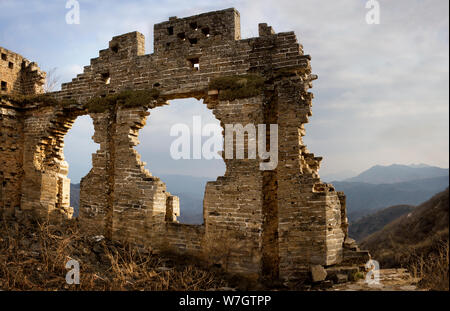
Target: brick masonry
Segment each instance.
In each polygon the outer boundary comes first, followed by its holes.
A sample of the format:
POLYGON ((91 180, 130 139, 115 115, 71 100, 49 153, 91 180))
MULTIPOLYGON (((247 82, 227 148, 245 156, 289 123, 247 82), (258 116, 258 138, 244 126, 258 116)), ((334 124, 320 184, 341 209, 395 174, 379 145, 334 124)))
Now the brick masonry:
MULTIPOLYGON (((2 97, 0 111, 1 142, 0 173, 0 210, 11 214, 32 210, 45 217, 57 212, 70 218, 68 167, 63 154, 64 136, 79 115, 91 114, 95 130, 93 140, 101 146, 92 157, 92 169, 81 181, 80 204, 80 221, 87 229, 112 239, 124 240, 181 255, 194 256, 211 264, 219 265, 227 271, 251 277, 287 280, 305 278, 312 265, 330 266, 342 263, 348 226, 345 213, 345 196, 335 191, 332 185, 322 183, 318 174, 321 158, 309 152, 302 140, 311 110, 313 95, 308 90, 316 76, 311 73, 310 57, 304 53, 293 32, 276 33, 268 24, 259 24, 259 37, 246 39, 240 38, 240 15, 234 8, 183 18, 170 17, 169 21, 154 25, 154 54, 145 54, 144 36, 137 32, 116 36, 109 43, 72 82, 64 83, 60 91, 51 94, 54 98, 75 100, 74 104, 67 106, 44 105, 41 101, 23 106, 2 97), (259 169, 260 159, 225 159, 227 173, 206 185, 203 207, 204 225, 180 225, 176 219, 184 204, 168 192, 163 181, 146 170, 134 148, 139 142, 137 138, 152 108, 166 104, 168 100, 188 97, 200 98, 222 124, 279 124, 279 161, 276 169, 264 172, 259 169), (209 83, 215 78, 256 73, 265 78, 265 89, 257 96, 229 101, 219 100, 216 91, 207 90, 209 83), (150 109, 142 107, 126 108, 117 106, 104 112, 89 113, 84 104, 90 99, 120 92, 126 89, 136 90, 159 89, 159 99, 148 102, 150 109)), ((42 93, 42 81, 36 77, 45 77, 34 63, 29 63, 19 56, 1 48, 2 53, 22 67, 7 68, 1 59, 1 78, 9 85, 4 94, 42 93)))
POLYGON ((4 48, 0 47, 0 81, 1 85, 0 90, 0 94, 29 94, 42 93, 45 81, 46 75, 45 73, 41 71, 35 62, 31 62, 23 57, 4 48))

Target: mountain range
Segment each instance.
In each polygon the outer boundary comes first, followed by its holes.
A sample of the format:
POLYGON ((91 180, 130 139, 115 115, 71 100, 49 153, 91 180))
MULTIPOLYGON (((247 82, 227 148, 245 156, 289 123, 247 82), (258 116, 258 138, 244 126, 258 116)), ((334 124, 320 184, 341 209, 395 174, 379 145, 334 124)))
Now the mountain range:
MULTIPOLYGON (((387 207, 397 205, 417 205, 433 195, 447 188, 449 184, 449 170, 426 165, 401 165, 395 164, 388 166, 376 165, 356 176, 342 181, 331 181, 337 190, 344 191, 347 197, 347 209, 349 221, 354 222, 367 215, 387 207)), ((181 214, 178 220, 183 223, 194 224, 203 224, 203 197, 207 181, 214 181, 215 177, 198 177, 183 175, 157 175, 167 184, 167 191, 180 198, 180 210, 181 214)), ((78 211, 79 185, 71 184, 71 205, 78 211)))
POLYGON ((389 166, 376 165, 354 177, 346 179, 347 182, 358 182, 374 184, 387 184, 405 182, 422 179, 427 179, 437 177, 444 177, 449 175, 449 169, 425 165, 426 164, 412 165, 405 165, 393 164, 389 166))
POLYGON ((350 182, 346 181, 338 182, 332 182, 336 189, 345 193, 347 198, 347 213, 349 221, 353 222, 364 216, 372 213, 379 209, 395 205, 406 204, 411 205, 415 205, 419 204, 436 193, 441 191, 448 187, 449 183, 449 175, 439 177, 420 179, 396 183, 390 183, 376 184, 360 182, 350 182))

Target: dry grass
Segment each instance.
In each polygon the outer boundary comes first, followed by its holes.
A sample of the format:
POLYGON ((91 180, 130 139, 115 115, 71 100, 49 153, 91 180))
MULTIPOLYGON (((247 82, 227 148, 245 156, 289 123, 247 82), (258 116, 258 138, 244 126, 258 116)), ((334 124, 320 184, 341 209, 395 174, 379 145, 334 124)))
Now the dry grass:
POLYGON ((219 99, 232 101, 236 99, 253 97, 254 96, 260 95, 264 88, 264 78, 260 76, 256 75, 249 75, 231 76, 217 78, 211 81, 209 85, 209 90, 219 90, 219 99))
POLYGON ((38 103, 42 106, 59 106, 63 108, 68 107, 73 105, 77 105, 76 101, 72 99, 66 99, 58 100, 51 94, 46 93, 44 94, 23 95, 7 94, 0 95, 0 99, 3 99, 8 101, 13 102, 21 106, 26 106, 38 103))
POLYGON ((426 289, 440 291, 449 291, 449 246, 448 241, 441 241, 437 247, 437 250, 425 256, 422 254, 411 254, 409 260, 408 270, 412 273, 413 277, 420 279, 419 286, 426 289))
POLYGON ((229 285, 218 273, 209 271, 193 264, 181 264, 169 259, 154 255, 149 249, 139 249, 128 244, 111 242, 105 240, 97 241, 94 237, 81 233, 76 221, 69 221, 61 225, 54 225, 46 223, 40 223, 33 219, 28 218, 17 221, 2 220, 0 224, 0 290, 201 290, 218 289, 229 285), (69 270, 64 265, 71 259, 76 259, 80 264, 80 285, 67 285, 65 278, 66 274, 69 270))
POLYGON ((88 111, 92 113, 103 113, 109 109, 113 109, 117 105, 125 108, 142 107, 148 107, 152 101, 158 99, 159 95, 159 91, 153 88, 148 90, 139 90, 135 91, 131 90, 126 90, 116 94, 110 94, 104 97, 95 97, 89 100, 87 104, 88 111))
POLYGON ((371 255, 380 262, 381 268, 396 268, 400 267, 405 268, 411 273, 414 278, 421 279, 418 285, 421 289, 440 291, 449 291, 449 261, 448 254, 449 250, 448 229, 439 232, 428 238, 414 244, 399 243, 393 236, 388 237, 384 244, 384 248, 378 248, 371 250, 371 255))

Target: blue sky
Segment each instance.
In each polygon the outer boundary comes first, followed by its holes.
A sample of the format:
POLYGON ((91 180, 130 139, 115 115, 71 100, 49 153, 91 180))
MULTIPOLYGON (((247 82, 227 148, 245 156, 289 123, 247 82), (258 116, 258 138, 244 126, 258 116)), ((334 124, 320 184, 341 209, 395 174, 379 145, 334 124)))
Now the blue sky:
MULTIPOLYGON (((145 1, 79 0, 81 12, 80 25, 65 24, 66 0, 0 0, 0 45, 35 61, 45 70, 56 68, 61 82, 70 81, 90 60, 98 55, 98 50, 106 48, 110 39, 116 35, 136 30, 146 35, 146 53, 152 53, 153 24, 167 20, 169 16, 183 17, 213 10, 235 7, 241 13, 241 30, 243 38, 257 36, 258 23, 265 22, 274 27, 277 32, 294 30, 306 53, 312 56, 312 69, 320 78, 314 82, 313 114, 307 127, 305 141, 311 151, 323 157, 321 175, 352 171, 359 172, 373 165, 424 163, 448 168, 449 132, 449 92, 448 85, 449 21, 447 0, 380 0, 380 25, 368 25, 365 21, 365 0, 321 1, 313 0, 293 1, 289 0, 269 1, 145 1)), ((151 170, 161 174, 177 168, 177 164, 165 159, 163 142, 167 141, 171 109, 191 120, 193 111, 213 120, 209 112, 202 105, 192 100, 161 108, 150 116, 149 123, 160 124, 156 134, 144 127, 141 136, 150 135, 138 148, 151 170)), ((90 139, 89 118, 79 119, 66 140, 66 151, 72 178, 77 180, 89 170, 90 154, 98 148, 90 139)), ((215 176, 222 168, 215 163, 181 165, 179 173, 209 176, 215 176)))

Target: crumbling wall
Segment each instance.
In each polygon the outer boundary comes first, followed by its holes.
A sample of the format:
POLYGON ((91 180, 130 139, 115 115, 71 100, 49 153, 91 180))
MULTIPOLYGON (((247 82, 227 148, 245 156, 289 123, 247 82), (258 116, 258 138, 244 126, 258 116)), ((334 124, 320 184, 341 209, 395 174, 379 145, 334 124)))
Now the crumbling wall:
MULTIPOLYGON (((332 265, 342 262, 344 240, 346 233, 345 196, 336 192, 332 186, 321 182, 318 172, 321 158, 309 152, 302 140, 311 110, 312 95, 308 90, 316 76, 311 73, 310 57, 304 53, 293 32, 277 33, 267 24, 259 24, 259 37, 240 40, 239 14, 234 8, 180 19, 175 17, 154 26, 154 54, 145 55, 143 34, 134 32, 114 37, 85 70, 70 82, 62 85, 62 91, 50 94, 59 102, 70 101, 70 105, 62 104, 44 105, 38 99, 20 107, 1 110, 0 120, 3 133, 12 133, 12 127, 19 126, 17 135, 0 137, 5 144, 15 145, 16 149, 2 149, 1 179, 13 180, 4 163, 14 163, 20 193, 5 194, 5 190, 0 191, 2 201, 21 210, 36 210, 45 217, 57 210, 69 216, 67 168, 62 151, 64 136, 78 115, 90 114, 94 122, 95 133, 92 139, 101 146, 92 157, 92 169, 81 181, 80 204, 80 221, 86 229, 114 240, 126 240, 158 250, 198 257, 212 264, 219 265, 227 271, 255 278, 282 279, 286 280, 304 278, 311 265, 332 265), (146 170, 135 148, 139 131, 143 127, 152 108, 166 104, 168 100, 188 97, 201 98, 225 128, 226 124, 278 125, 278 166, 271 170, 261 171, 261 159, 225 159, 226 173, 206 185, 203 207, 205 225, 181 225, 175 220, 183 203, 169 193, 163 181, 146 170), (227 83, 249 81, 250 77, 256 81, 251 86, 237 90, 225 90, 227 83), (127 100, 123 92, 129 95, 146 89, 152 96, 137 96, 127 100), (212 82, 226 78, 222 84, 212 82)), ((248 147, 248 137, 242 143, 248 147)))
MULTIPOLYGON (((218 264, 230 271, 257 275, 261 270, 261 256, 263 212, 263 172, 259 168, 259 161, 246 158, 240 159, 235 158, 231 159, 225 159, 226 169, 225 175, 212 182, 207 182, 204 199, 204 212, 206 233, 205 238, 205 249, 211 262, 218 264)), ((240 99, 232 101, 217 101, 207 100, 208 107, 212 108, 214 114, 221 124, 242 125, 252 124, 256 125, 264 123, 264 99, 262 95, 247 99, 240 99)), ((244 150, 248 150, 248 137, 244 141, 244 150)), ((238 147, 234 138, 234 150, 238 147)))
POLYGON ((23 124, 24 146, 23 163, 24 177, 23 175, 21 209, 24 210, 34 210, 39 214, 46 217, 56 210, 61 212, 66 215, 72 216, 73 209, 70 205, 70 181, 67 177, 68 171, 68 165, 64 158, 63 150, 64 146, 64 137, 72 126, 74 121, 81 112, 78 107, 73 110, 67 109, 57 106, 41 106, 38 101, 34 107, 29 107, 25 114, 23 124))
POLYGON ((166 192, 166 186, 159 178, 153 177, 140 160, 140 156, 134 148, 138 143, 138 132, 145 124, 145 120, 148 114, 144 108, 137 108, 133 109, 118 109, 116 116, 115 134, 113 139, 114 165, 114 179, 113 216, 113 238, 120 239, 126 235, 133 241, 144 245, 146 241, 153 241, 152 245, 160 245, 159 240, 164 227, 166 212, 166 204, 167 198, 170 194, 166 192))
POLYGON ((94 127, 94 134, 92 138, 95 143, 99 144, 99 149, 92 156, 92 167, 88 174, 80 180, 80 199, 79 206, 84 206, 79 211, 79 218, 83 219, 82 224, 86 230, 91 230, 94 235, 111 235, 112 215, 112 211, 108 213, 108 198, 111 190, 108 181, 107 176, 109 159, 108 146, 108 130, 111 118, 110 113, 91 113, 90 116, 92 118, 94 127))
POLYGON ((311 114, 311 104, 312 94, 307 92, 309 82, 311 78, 308 67, 300 76, 283 77, 276 83, 279 131, 280 143, 279 164, 277 169, 278 177, 278 211, 279 223, 278 227, 280 262, 280 276, 285 279, 298 277, 298 274, 307 274, 309 264, 329 265, 339 263, 341 259, 343 236, 340 226, 340 205, 334 190, 326 185, 321 184, 318 172, 321 158, 310 154, 302 140, 304 133, 304 124, 308 122, 308 118, 311 114))
POLYGON ((5 99, 0 99, 0 155, 0 212, 3 211, 8 214, 13 214, 14 210, 20 208, 21 192, 21 186, 23 174, 22 162, 23 152, 23 124, 21 121, 23 117, 20 108, 15 104, 5 99))
POLYGON ((43 88, 45 81, 46 74, 40 70, 35 62, 31 62, 19 55, 1 47, 0 48, 0 94, 36 94, 43 93, 43 88))

